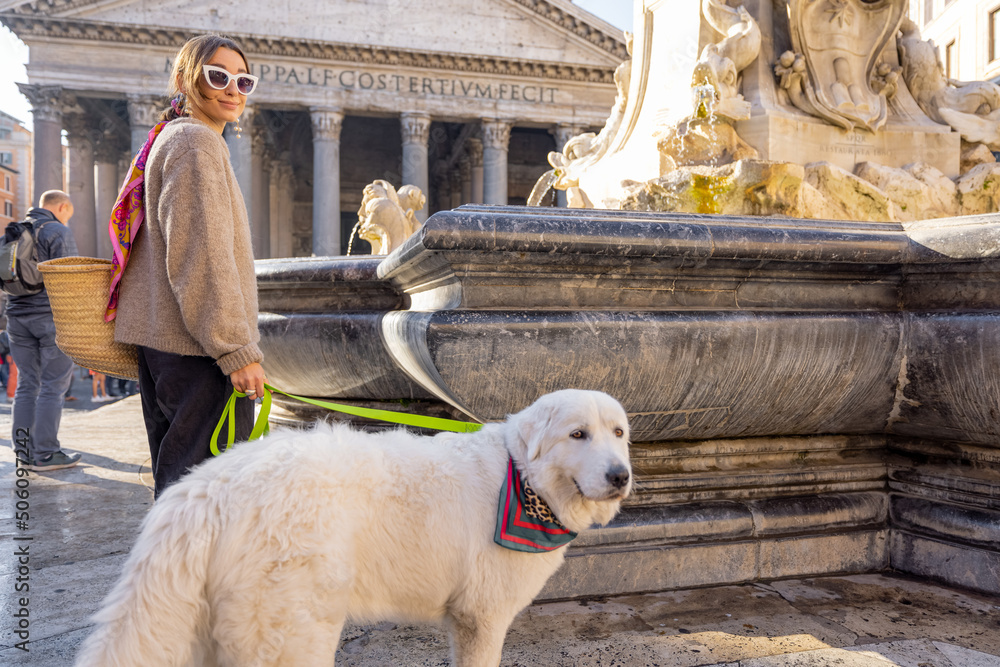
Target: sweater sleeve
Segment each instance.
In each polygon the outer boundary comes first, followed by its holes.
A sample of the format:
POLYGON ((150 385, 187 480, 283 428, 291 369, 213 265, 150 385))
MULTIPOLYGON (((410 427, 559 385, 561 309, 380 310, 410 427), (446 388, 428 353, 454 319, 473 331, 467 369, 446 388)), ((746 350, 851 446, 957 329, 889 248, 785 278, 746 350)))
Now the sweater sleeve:
POLYGON ((166 248, 167 279, 174 294, 186 329, 227 375, 251 363, 260 362, 263 356, 257 344, 257 321, 249 322, 238 263, 235 253, 235 226, 240 220, 232 210, 235 203, 227 183, 225 156, 217 150, 193 142, 169 153, 164 163, 162 186, 157 207, 158 217, 166 248))

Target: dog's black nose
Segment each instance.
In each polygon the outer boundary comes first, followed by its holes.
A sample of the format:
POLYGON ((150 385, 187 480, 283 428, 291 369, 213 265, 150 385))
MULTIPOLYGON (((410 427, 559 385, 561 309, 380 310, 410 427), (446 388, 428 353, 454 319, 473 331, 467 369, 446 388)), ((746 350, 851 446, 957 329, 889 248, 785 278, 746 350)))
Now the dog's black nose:
POLYGON ((618 489, 624 488, 629 483, 630 473, 626 467, 620 465, 612 468, 606 473, 606 479, 611 485, 618 489))

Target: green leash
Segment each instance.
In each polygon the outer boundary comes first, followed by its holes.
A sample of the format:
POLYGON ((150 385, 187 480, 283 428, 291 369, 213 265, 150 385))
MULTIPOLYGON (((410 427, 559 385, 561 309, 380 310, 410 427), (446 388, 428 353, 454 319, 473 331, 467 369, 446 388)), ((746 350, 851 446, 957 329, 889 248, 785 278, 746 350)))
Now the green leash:
MULTIPOLYGON (((345 414, 397 424, 450 432, 469 433, 482 429, 482 424, 382 410, 358 407, 318 400, 287 393, 266 383, 260 411, 255 424, 248 440, 256 440, 269 432, 268 420, 272 402, 272 393, 276 392, 293 399, 318 407, 345 414)), ((244 398, 245 394, 234 389, 213 432, 210 448, 213 455, 218 456, 221 452, 218 445, 218 439, 224 424, 227 424, 227 441, 225 449, 229 449, 235 442, 235 402, 237 398, 244 398)))

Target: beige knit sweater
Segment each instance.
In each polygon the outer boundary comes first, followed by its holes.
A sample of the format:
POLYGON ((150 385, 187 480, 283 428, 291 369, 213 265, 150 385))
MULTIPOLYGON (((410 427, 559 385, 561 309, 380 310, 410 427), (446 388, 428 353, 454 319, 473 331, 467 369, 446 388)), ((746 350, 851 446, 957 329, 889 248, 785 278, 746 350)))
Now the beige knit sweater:
POLYGON ((228 148, 220 135, 195 118, 180 118, 169 123, 159 134, 148 157, 145 174, 145 219, 134 242, 121 283, 115 330, 116 340, 178 354, 212 357, 227 376, 250 363, 262 361, 257 324, 258 306, 250 230, 245 205, 230 162, 228 148))

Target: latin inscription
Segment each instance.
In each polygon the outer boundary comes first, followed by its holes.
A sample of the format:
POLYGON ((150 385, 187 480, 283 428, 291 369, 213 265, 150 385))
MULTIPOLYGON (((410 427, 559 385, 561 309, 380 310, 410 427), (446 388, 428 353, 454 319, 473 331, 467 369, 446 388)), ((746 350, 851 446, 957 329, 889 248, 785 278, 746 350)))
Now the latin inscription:
MULTIPOLYGON (((251 73, 259 77, 262 82, 275 82, 288 85, 312 86, 345 90, 358 90, 384 92, 397 94, 428 95, 514 101, 532 103, 554 103, 558 88, 545 86, 502 83, 484 83, 453 78, 426 77, 384 73, 376 73, 354 69, 342 70, 338 69, 277 65, 261 63, 251 65, 251 73)), ((169 73, 173 63, 168 57, 164 71, 169 73)))
POLYGON ((884 157, 892 155, 892 151, 887 148, 875 146, 869 143, 869 137, 858 133, 849 133, 842 142, 824 145, 819 147, 820 152, 830 154, 840 154, 851 155, 861 157, 884 157))

